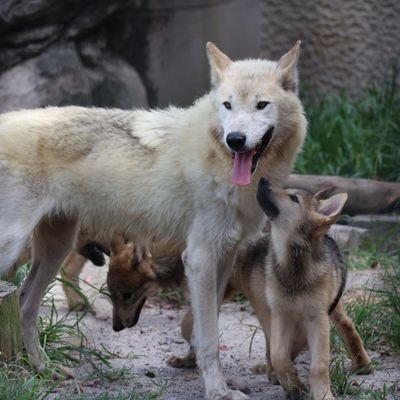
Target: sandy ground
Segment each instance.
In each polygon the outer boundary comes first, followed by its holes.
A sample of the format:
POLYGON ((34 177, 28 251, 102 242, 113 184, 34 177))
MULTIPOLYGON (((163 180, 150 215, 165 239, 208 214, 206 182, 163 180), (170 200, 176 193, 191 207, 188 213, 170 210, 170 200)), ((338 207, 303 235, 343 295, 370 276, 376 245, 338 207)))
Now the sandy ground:
MULTIPOLYGON (((97 311, 95 316, 89 314, 85 316, 83 329, 88 338, 88 346, 99 348, 104 345, 107 349, 120 355, 111 361, 114 368, 128 368, 133 375, 130 379, 111 381, 97 377, 89 378, 90 366, 84 365, 76 371, 76 379, 63 382, 50 397, 51 399, 74 398, 80 393, 90 398, 105 392, 112 394, 120 392, 156 392, 162 386, 168 386, 162 398, 166 400, 197 400, 203 398, 203 385, 197 370, 175 369, 168 366, 166 362, 171 355, 184 355, 188 347, 180 335, 180 321, 187 307, 176 308, 159 301, 147 303, 136 327, 118 332, 113 332, 111 322, 111 306, 108 300, 91 287, 83 282, 82 287, 97 311)), ((230 384, 242 390, 255 400, 268 399, 284 400, 285 396, 281 387, 272 385, 264 375, 255 375, 250 371, 253 366, 264 361, 264 336, 255 317, 247 303, 241 304, 230 303, 223 306, 220 318, 220 350, 221 360, 226 378, 230 384)), ((363 386, 377 388, 386 385, 400 384, 400 358, 387 354, 370 353, 373 359, 380 361, 378 367, 370 376, 350 377, 363 386)), ((371 271, 350 273, 348 285, 348 293, 352 293, 365 287, 377 284, 376 273, 371 271)), ((82 279, 97 287, 105 282, 106 268, 93 267, 89 262, 82 273, 82 279)), ((58 310, 62 313, 68 311, 60 285, 58 283, 53 290, 58 310)), ((301 374, 307 376, 308 355, 306 351, 296 362, 301 374)))

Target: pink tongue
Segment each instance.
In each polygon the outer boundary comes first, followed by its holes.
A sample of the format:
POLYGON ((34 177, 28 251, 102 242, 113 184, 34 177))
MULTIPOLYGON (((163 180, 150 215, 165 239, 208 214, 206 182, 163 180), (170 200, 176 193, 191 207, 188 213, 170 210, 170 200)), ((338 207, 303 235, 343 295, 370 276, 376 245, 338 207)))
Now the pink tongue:
POLYGON ((246 152, 240 153, 234 153, 234 160, 231 178, 231 182, 234 184, 243 186, 251 183, 251 177, 252 157, 254 153, 254 149, 246 152))

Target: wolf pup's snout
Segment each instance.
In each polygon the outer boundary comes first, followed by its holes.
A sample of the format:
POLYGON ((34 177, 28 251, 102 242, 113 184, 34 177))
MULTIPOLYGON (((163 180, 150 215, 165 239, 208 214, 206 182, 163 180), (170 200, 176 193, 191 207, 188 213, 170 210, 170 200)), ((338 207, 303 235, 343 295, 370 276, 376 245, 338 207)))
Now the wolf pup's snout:
POLYGON ((226 141, 228 145, 233 151, 237 152, 241 151, 244 147, 246 140, 246 135, 240 132, 232 132, 227 135, 226 140, 226 141))
POLYGON ((257 195, 256 195, 258 203, 266 215, 272 219, 276 218, 280 212, 278 207, 275 203, 273 193, 272 187, 269 181, 265 178, 261 178, 258 185, 257 195))

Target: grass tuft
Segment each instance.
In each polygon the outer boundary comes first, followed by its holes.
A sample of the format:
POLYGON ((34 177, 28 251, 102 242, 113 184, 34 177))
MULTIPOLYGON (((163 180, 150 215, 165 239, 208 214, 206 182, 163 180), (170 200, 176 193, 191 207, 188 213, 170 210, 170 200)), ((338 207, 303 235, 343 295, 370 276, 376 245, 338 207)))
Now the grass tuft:
POLYGON ((335 175, 358 178, 370 178, 375 177, 395 181, 400 181, 400 164, 398 160, 398 150, 400 143, 400 92, 396 83, 397 69, 393 68, 391 76, 382 88, 371 88, 358 100, 352 100, 345 94, 330 96, 317 100, 305 97, 305 109, 307 118, 309 122, 309 129, 303 152, 296 163, 296 172, 304 174, 335 175))

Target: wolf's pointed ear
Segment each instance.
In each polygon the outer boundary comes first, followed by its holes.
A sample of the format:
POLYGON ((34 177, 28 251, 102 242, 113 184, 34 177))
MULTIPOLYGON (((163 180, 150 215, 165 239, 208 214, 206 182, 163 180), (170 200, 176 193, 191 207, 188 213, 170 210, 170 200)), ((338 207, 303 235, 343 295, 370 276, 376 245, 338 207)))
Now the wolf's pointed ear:
POLYGON ((327 199, 323 200, 319 200, 317 210, 319 214, 323 216, 327 223, 330 224, 334 223, 339 216, 348 198, 348 193, 339 193, 327 199))
POLYGON ((288 91, 292 91, 298 94, 298 75, 297 64, 300 52, 301 41, 297 41, 294 47, 281 57, 277 65, 276 70, 278 74, 278 78, 280 83, 284 90, 288 91))
POLYGON ((219 50, 212 42, 208 42, 206 46, 207 50, 207 53, 210 65, 211 71, 211 82, 213 86, 217 85, 221 79, 223 74, 223 71, 229 66, 232 61, 229 57, 219 50))
POLYGON ((323 188, 317 192, 313 195, 317 200, 321 200, 326 199, 332 194, 335 189, 336 188, 332 185, 330 185, 323 188))

